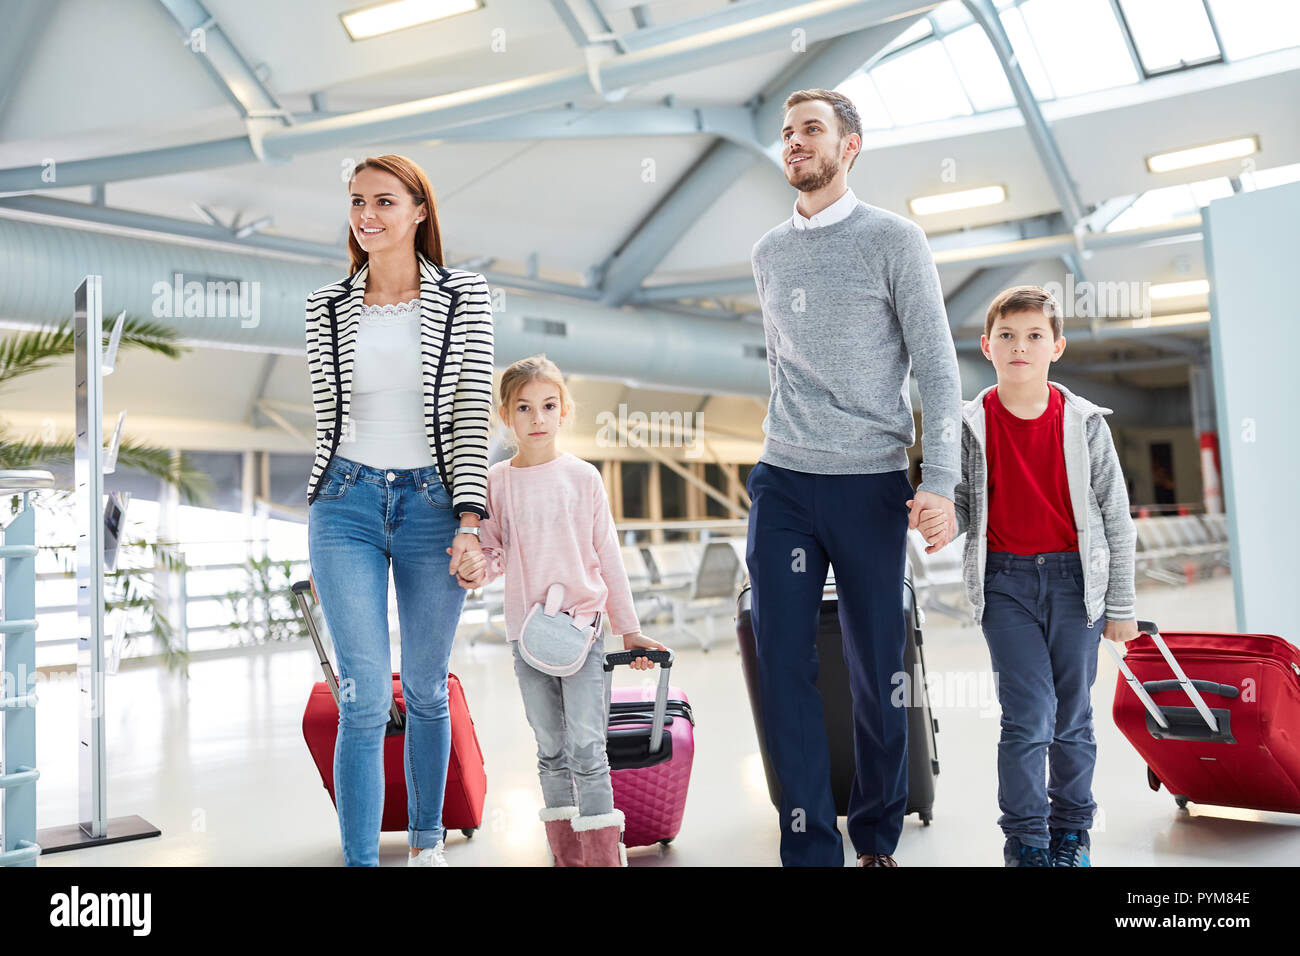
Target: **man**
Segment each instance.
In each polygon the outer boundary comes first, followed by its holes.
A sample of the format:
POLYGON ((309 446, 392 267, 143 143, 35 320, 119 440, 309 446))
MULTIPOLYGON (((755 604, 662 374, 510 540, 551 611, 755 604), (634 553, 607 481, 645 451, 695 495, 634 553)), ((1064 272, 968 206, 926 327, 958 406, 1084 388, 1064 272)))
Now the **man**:
MULTIPOLYGON (((906 533, 925 508, 941 510, 954 530, 954 488, 960 477, 961 398, 957 362, 936 270, 923 231, 909 220, 857 200, 846 180, 861 147, 861 122, 852 101, 830 90, 804 90, 788 97, 782 134, 785 175, 799 193, 792 218, 771 229, 753 248, 752 264, 763 312, 771 391, 762 453, 747 482, 752 501, 746 554, 768 752, 781 786, 781 858, 784 865, 844 865, 844 852, 832 796, 821 699, 816 689, 816 630, 828 561, 835 569, 843 643, 853 697, 855 774, 848 815, 848 832, 861 866, 892 866, 908 795, 906 710, 890 705, 895 675, 902 673, 905 635, 902 601, 906 533), (907 477, 908 451, 915 437, 907 374, 915 367, 924 414, 922 480, 915 494, 907 477)), ((926 551, 937 551, 952 535, 948 529, 926 551)))

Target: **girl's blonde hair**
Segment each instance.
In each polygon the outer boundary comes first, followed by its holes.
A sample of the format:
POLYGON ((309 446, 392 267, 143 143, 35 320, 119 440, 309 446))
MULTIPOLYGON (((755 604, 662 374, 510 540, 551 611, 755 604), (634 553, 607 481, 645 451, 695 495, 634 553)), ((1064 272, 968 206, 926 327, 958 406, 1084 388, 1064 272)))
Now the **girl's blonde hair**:
POLYGON ((510 410, 521 390, 531 382, 541 380, 556 386, 560 399, 562 416, 571 421, 575 405, 561 372, 557 365, 543 354, 538 354, 513 362, 502 374, 498 389, 499 404, 498 415, 504 420, 508 430, 507 442, 514 444, 514 436, 510 426, 511 417, 510 410))

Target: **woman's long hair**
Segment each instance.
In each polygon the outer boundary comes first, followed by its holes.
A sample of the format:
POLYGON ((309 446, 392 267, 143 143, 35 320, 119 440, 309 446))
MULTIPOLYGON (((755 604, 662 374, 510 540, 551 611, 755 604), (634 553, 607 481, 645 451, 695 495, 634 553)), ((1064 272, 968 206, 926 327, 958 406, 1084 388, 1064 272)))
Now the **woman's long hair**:
MULTIPOLYGON (((402 182, 417 206, 422 205, 427 206, 427 216, 416 226, 414 248, 439 266, 444 265, 440 230, 434 193, 426 175, 420 166, 409 158, 396 154, 385 154, 377 157, 367 157, 354 167, 349 182, 362 170, 368 168, 378 169, 392 174, 402 182)), ((368 260, 368 254, 360 245, 350 227, 348 233, 348 246, 351 263, 350 274, 355 274, 368 260)))

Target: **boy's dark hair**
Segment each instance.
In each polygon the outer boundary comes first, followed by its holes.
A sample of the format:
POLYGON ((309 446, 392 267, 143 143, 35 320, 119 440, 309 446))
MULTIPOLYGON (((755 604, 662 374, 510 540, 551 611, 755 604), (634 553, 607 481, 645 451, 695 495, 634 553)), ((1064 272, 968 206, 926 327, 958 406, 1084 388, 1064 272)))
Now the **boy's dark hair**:
MULTIPOLYGON (((832 90, 818 89, 807 89, 792 92, 784 103, 784 110, 788 112, 794 105, 813 100, 825 101, 832 107, 836 117, 841 138, 856 133, 861 141, 862 133, 862 125, 860 116, 852 100, 843 94, 832 90)), ((851 170, 861 152, 860 148, 850 161, 848 169, 851 170)))
POLYGON ((1009 288, 1000 293, 993 301, 988 310, 984 326, 984 336, 990 336, 995 320, 1007 315, 1025 311, 1041 313, 1050 319, 1054 341, 1059 340, 1063 334, 1063 320, 1061 308, 1053 296, 1046 290, 1038 286, 1024 285, 1009 288))

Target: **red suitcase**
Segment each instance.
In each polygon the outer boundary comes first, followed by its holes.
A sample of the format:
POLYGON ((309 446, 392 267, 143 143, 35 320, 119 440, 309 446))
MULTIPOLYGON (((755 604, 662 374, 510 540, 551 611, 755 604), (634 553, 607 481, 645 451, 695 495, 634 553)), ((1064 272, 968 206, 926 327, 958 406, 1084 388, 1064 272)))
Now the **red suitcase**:
POLYGON ((615 808, 622 811, 625 819, 623 841, 626 847, 647 846, 656 843, 667 845, 677 836, 682 823, 694 755, 693 712, 686 694, 668 683, 674 654, 670 651, 641 650, 606 653, 607 748, 615 808), (659 681, 653 693, 649 687, 612 688, 612 670, 616 665, 629 663, 637 656, 647 656, 660 666, 659 681))
MULTIPOLYGON (((448 689, 451 724, 451 744, 443 811, 443 825, 448 830, 459 829, 468 837, 481 825, 486 791, 486 779, 483 757, 461 684, 455 674, 448 674, 448 689)), ((302 580, 291 587, 318 653, 326 679, 314 685, 303 716, 303 734, 332 802, 334 798, 333 761, 338 728, 337 679, 327 656, 307 600, 311 583, 302 580)), ((399 674, 393 674, 393 699, 384 745, 385 796, 381 831, 405 831, 408 826, 407 803, 403 757, 405 708, 399 674)))
POLYGON ((1138 622, 1143 635, 1127 644, 1127 657, 1121 657, 1115 644, 1104 640, 1121 665, 1112 715, 1118 727, 1148 763, 1148 785, 1157 791, 1162 784, 1182 807, 1191 803, 1300 813, 1300 649, 1279 637, 1268 635, 1195 632, 1161 634, 1152 622, 1138 622))

